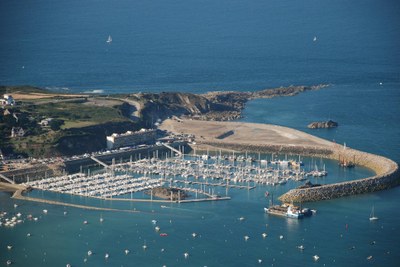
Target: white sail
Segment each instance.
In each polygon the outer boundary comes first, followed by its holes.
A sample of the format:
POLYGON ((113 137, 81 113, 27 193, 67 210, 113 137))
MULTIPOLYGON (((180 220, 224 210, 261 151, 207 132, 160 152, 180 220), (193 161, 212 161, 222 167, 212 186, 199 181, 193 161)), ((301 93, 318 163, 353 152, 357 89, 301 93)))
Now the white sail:
POLYGON ((374 207, 373 205, 371 212, 369 220, 372 221, 380 219, 374 215, 374 207))

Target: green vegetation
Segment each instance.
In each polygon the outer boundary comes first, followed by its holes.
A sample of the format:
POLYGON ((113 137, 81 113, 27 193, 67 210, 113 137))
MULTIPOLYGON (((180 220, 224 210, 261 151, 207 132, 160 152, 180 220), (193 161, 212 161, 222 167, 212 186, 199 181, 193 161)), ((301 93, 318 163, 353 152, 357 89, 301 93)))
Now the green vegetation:
POLYGON ((11 94, 19 92, 22 93, 26 94, 33 93, 38 93, 47 94, 51 93, 51 92, 45 89, 40 88, 31 86, 23 85, 19 86, 0 86, 0 95, 7 94, 11 94))
MULTIPOLYGON (((84 96, 80 97, 64 95, 62 96, 55 95, 55 98, 25 99, 18 101, 17 106, 7 106, 0 110, 0 148, 5 154, 9 154, 37 157, 71 154, 82 152, 84 153, 105 148, 105 136, 115 132, 119 132, 136 129, 140 126, 135 125, 128 117, 127 108, 123 106, 123 102, 112 102, 103 97, 90 97, 90 101, 84 96), (21 127, 25 132, 24 136, 16 137, 11 138, 11 129, 14 127, 21 127), (41 125, 40 121, 51 118, 46 125, 41 125), (109 105, 96 105, 97 98, 103 104, 111 103, 109 105)), ((11 94, 20 92, 27 96, 30 93, 47 93, 48 91, 32 87, 3 87, 0 87, 0 94, 8 93, 11 94)))
POLYGON ((104 107, 95 106, 91 105, 86 105, 80 102, 64 102, 56 103, 52 102, 47 104, 31 105, 25 108, 32 114, 34 114, 37 116, 48 117, 63 120, 65 124, 61 127, 64 129, 100 124, 106 122, 116 122, 127 121, 127 118, 123 116, 118 108, 104 107))

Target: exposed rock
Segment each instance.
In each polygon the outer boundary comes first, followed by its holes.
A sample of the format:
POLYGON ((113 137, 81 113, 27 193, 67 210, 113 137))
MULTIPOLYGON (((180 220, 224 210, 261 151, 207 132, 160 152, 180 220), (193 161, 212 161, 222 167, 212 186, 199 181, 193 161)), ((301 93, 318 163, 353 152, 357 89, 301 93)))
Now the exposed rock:
POLYGON ((305 181, 307 182, 303 185, 297 187, 297 189, 300 189, 309 188, 321 186, 321 184, 314 184, 309 181, 305 181))
MULTIPOLYGON (((157 188, 153 188, 152 191, 153 196, 163 199, 167 199, 175 201, 180 200, 182 200, 188 197, 188 196, 185 191, 177 189, 178 188, 155 187, 157 188)), ((151 194, 151 190, 144 192, 149 195, 151 194)))
POLYGON ((174 92, 163 92, 158 94, 154 93, 142 93, 130 96, 130 98, 141 103, 143 107, 141 111, 144 121, 148 122, 152 122, 158 119, 165 119, 171 116, 184 116, 188 118, 200 120, 225 121, 239 119, 247 101, 259 98, 268 98, 286 96, 292 96, 305 91, 312 90, 317 90, 325 87, 328 85, 318 85, 316 86, 293 86, 270 89, 266 89, 252 92, 226 91, 221 91, 211 92, 204 94, 198 94, 174 92))
POLYGON ((312 129, 325 128, 333 128, 338 126, 338 123, 331 120, 327 120, 329 121, 321 122, 314 122, 310 123, 307 127, 312 129))

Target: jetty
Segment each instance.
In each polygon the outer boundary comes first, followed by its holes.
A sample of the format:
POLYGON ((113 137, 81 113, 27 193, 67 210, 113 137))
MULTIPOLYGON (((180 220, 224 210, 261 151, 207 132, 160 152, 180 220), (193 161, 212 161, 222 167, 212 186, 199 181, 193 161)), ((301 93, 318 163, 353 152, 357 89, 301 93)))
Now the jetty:
POLYGON ((182 152, 169 145, 165 143, 161 143, 162 145, 174 152, 178 155, 181 156, 182 154, 182 152))
MULTIPOLYGON (((374 176, 346 182, 322 185, 317 187, 299 188, 291 190, 278 198, 283 202, 299 202, 316 201, 377 191, 393 187, 400 183, 398 164, 387 158, 360 151, 289 128, 273 125, 233 122, 210 122, 186 120, 167 120, 161 125, 161 129, 196 136, 196 141, 189 145, 195 150, 195 155, 186 155, 173 147, 166 144, 158 147, 171 150, 177 156, 167 153, 159 158, 157 153, 147 153, 148 158, 142 158, 140 154, 138 160, 126 162, 115 163, 114 155, 107 155, 113 164, 109 165, 94 156, 89 157, 106 169, 95 173, 78 173, 53 176, 25 182, 27 186, 37 189, 114 201, 137 201, 176 202, 183 203, 204 201, 229 200, 228 188, 252 190, 259 184, 278 186, 284 184, 289 180, 302 181, 309 175, 315 176, 315 171, 307 173, 301 167, 300 162, 284 160, 257 160, 247 155, 247 151, 258 153, 299 155, 345 161, 355 165, 369 168, 376 172, 374 176), (196 198, 183 199, 179 198, 161 199, 153 198, 152 189, 163 187, 194 193, 196 198), (196 151, 206 151, 210 149, 224 151, 228 153, 210 156, 209 153, 196 155, 196 151), (136 198, 134 193, 150 191, 150 199, 136 198), (225 190, 225 196, 221 197, 215 190, 225 190), (238 150, 243 155, 238 155, 238 150), (129 197, 118 197, 124 195, 129 197)), ((322 176, 328 173, 320 170, 322 176)))
POLYGON ((89 157, 94 161, 98 163, 104 167, 108 169, 112 168, 111 167, 105 163, 93 156, 89 157))
POLYGON ((398 164, 390 159, 377 155, 352 149, 347 146, 328 141, 297 130, 281 126, 262 124, 235 122, 200 121, 188 120, 182 120, 178 123, 172 120, 165 120, 160 128, 165 130, 193 135, 201 138, 196 138, 196 144, 192 145, 193 149, 206 151, 212 149, 212 150, 239 151, 249 151, 263 153, 293 154, 305 156, 316 157, 338 160, 349 162, 357 166, 362 166, 371 169, 375 172, 374 176, 346 182, 324 185, 318 187, 299 189, 293 189, 282 195, 279 199, 283 202, 298 202, 317 201, 373 192, 391 188, 400 184, 400 174, 398 164), (230 130, 232 134, 222 139, 217 138, 230 130))
POLYGON ((15 184, 15 182, 4 175, 2 174, 0 174, 0 178, 10 183, 11 184, 15 184))

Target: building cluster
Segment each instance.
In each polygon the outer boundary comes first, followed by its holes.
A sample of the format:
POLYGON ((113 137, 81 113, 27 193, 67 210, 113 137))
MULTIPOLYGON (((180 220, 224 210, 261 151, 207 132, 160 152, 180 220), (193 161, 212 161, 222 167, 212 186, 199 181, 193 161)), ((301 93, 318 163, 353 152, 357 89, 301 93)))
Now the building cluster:
POLYGON ((11 136, 12 138, 19 137, 23 137, 25 134, 25 130, 21 127, 12 127, 11 132, 11 136))
POLYGON ((42 120, 39 122, 39 126, 40 125, 43 127, 48 127, 50 123, 53 119, 54 118, 46 118, 42 120))
POLYGON ((5 94, 4 93, 3 98, 0 99, 0 105, 3 106, 11 106, 15 105, 15 101, 14 99, 11 95, 5 94))
POLYGON ((107 149, 115 149, 123 147, 136 146, 136 145, 154 143, 157 137, 157 130, 155 129, 141 129, 141 130, 133 132, 132 131, 128 131, 125 133, 120 134, 114 133, 110 136, 106 136, 107 145, 107 149))

